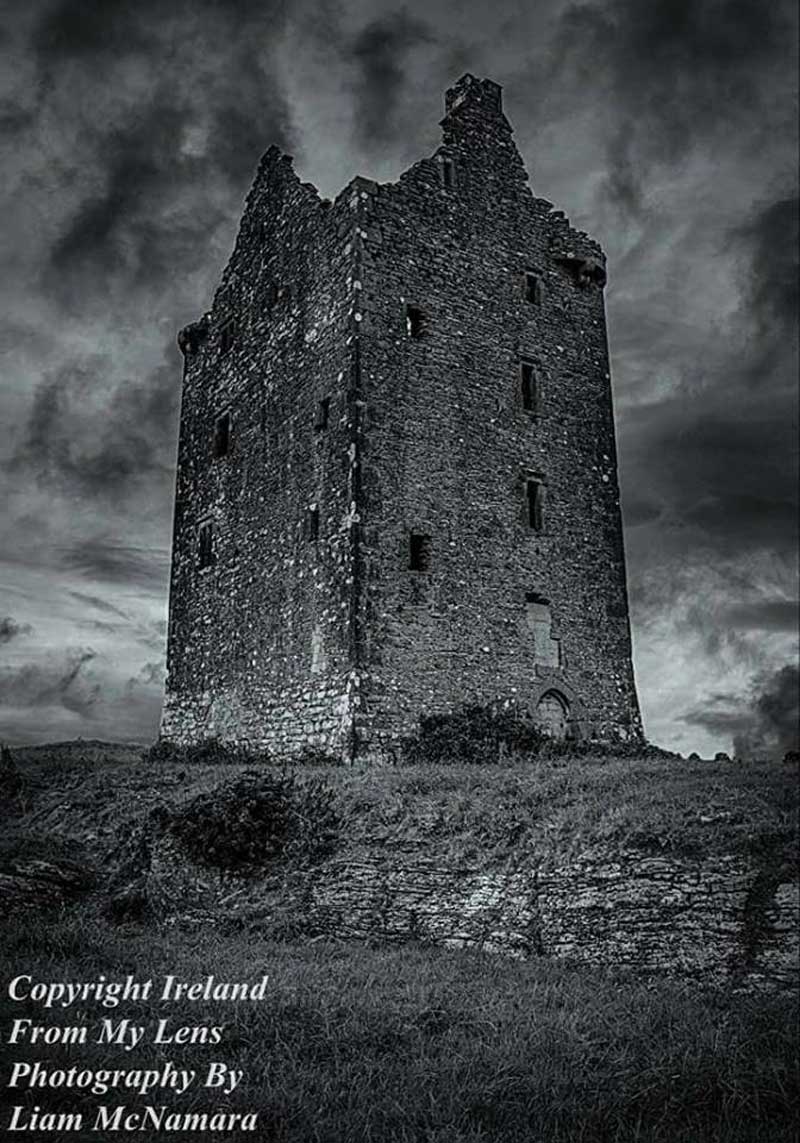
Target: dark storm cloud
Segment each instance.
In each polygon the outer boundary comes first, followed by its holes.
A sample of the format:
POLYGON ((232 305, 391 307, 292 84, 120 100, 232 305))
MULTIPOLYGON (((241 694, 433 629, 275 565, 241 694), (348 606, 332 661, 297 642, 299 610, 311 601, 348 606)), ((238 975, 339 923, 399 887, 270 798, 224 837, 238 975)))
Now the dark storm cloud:
POLYGON ((213 0, 164 6, 149 0, 62 0, 29 5, 30 55, 23 54, 24 24, 17 29, 19 59, 30 68, 33 120, 26 144, 10 151, 9 170, 17 175, 30 218, 43 219, 42 231, 19 238, 17 255, 39 289, 24 317, 37 332, 86 323, 98 352, 76 348, 89 340, 85 335, 64 345, 29 345, 12 330, 6 339, 18 350, 49 364, 25 371, 39 377, 18 447, 7 472, 22 491, 31 477, 39 486, 74 501, 90 500, 107 509, 147 504, 148 519, 169 520, 181 371, 173 331, 207 305, 216 264, 232 241, 240 204, 265 142, 289 143, 288 110, 273 69, 273 54, 285 14, 281 1, 221 4, 213 0), (165 338, 153 315, 163 318, 170 333, 162 364, 152 367, 152 346, 165 338))
POLYGON ((77 571, 88 579, 115 584, 129 584, 151 589, 165 589, 168 577, 168 557, 166 551, 157 551, 119 544, 99 538, 79 542, 65 551, 62 558, 63 568, 77 571))
POLYGON ((97 58, 126 56, 152 46, 152 37, 148 35, 142 17, 149 5, 141 0, 64 0, 49 7, 34 32, 33 45, 40 60, 45 66, 69 58, 93 57, 97 58))
POLYGON ((86 681, 82 676, 83 668, 96 658, 95 652, 88 648, 69 651, 61 658, 54 658, 44 664, 27 664, 17 669, 8 668, 0 672, 0 705, 8 707, 46 707, 59 706, 72 713, 87 717, 98 698, 100 689, 98 684, 86 681))
POLYGON ((288 112, 269 59, 284 16, 281 2, 221 4, 210 0, 168 6, 146 1, 66 0, 46 10, 33 36, 44 111, 56 100, 75 101, 71 127, 76 133, 74 168, 64 161, 60 177, 66 187, 90 170, 94 177, 65 224, 43 269, 46 288, 66 306, 85 306, 88 298, 105 295, 109 287, 158 287, 171 275, 186 274, 208 263, 208 235, 235 214, 266 138, 283 146, 289 142, 288 112), (216 183, 223 188, 222 196, 206 194, 216 183))
POLYGON ((797 750, 800 731, 800 672, 795 665, 787 665, 762 680, 751 704, 749 721, 734 738, 734 747, 737 757, 770 756, 779 756, 788 751, 797 750))
POLYGON ((637 530, 658 529, 658 537, 682 550, 710 548, 726 555, 770 548, 790 557, 794 551, 797 522, 797 491, 791 458, 796 444, 791 395, 773 401, 746 400, 738 393, 715 388, 668 397, 661 403, 626 412, 628 443, 623 463, 628 482, 639 490, 633 508, 633 521, 646 526, 637 530), (687 404, 693 415, 687 419, 687 404))
POLYGON ((692 711, 684 717, 684 722, 733 738, 735 755, 739 758, 781 757, 785 752, 798 749, 798 735, 800 731, 800 711, 798 707, 800 692, 800 673, 796 665, 787 665, 775 671, 757 676, 749 701, 732 694, 713 694, 703 708, 692 711))
POLYGON ((732 738, 743 733, 752 722, 752 714, 747 703, 743 703, 740 696, 729 693, 716 693, 709 696, 702 708, 690 710, 682 720, 690 726, 698 726, 720 737, 732 738))
POLYGON ((18 637, 32 632, 33 628, 27 624, 18 624, 10 615, 0 619, 0 644, 5 644, 18 637))
MULTIPOLYGON (((684 382, 658 403, 627 409, 623 414, 627 446, 622 462, 628 484, 637 489, 630 510, 632 524, 644 524, 641 534, 658 535, 684 552, 701 548, 731 555, 769 549, 791 562, 796 551, 798 518, 796 389, 798 301, 798 198, 788 197, 763 206, 726 238, 740 269, 740 305, 732 324, 730 339, 710 341, 701 360, 683 363, 684 382)), ((652 548, 654 558, 660 558, 661 548, 652 548)))
POLYGON ((771 675, 755 701, 754 705, 758 723, 758 731, 765 741, 774 741, 780 750, 794 750, 798 748, 799 719, 800 673, 796 665, 788 665, 771 675))
POLYGON ((359 141, 367 148, 385 142, 393 137, 396 129, 395 119, 407 80, 406 61, 412 49, 432 39, 432 33, 427 26, 403 9, 381 17, 369 23, 358 35, 345 54, 356 63, 358 74, 355 90, 355 122, 359 141))
POLYGON ((15 669, 0 670, 0 732, 25 741, 54 741, 66 730, 69 735, 89 730, 93 735, 117 741, 151 739, 156 732, 160 713, 164 670, 163 659, 147 660, 134 675, 114 673, 113 664, 90 648, 72 648, 60 653, 51 652, 39 660, 15 669))
POLYGON ((642 172, 652 160, 674 160, 710 135, 731 132, 737 119, 745 118, 756 133, 771 129, 766 119, 759 123, 759 111, 763 104, 764 80, 782 55, 788 75, 792 70, 794 5, 787 0, 765 4, 757 0, 613 0, 605 4, 576 4, 563 13, 553 50, 550 78, 572 93, 580 86, 591 86, 598 96, 613 102, 617 127, 609 136, 607 192, 619 205, 636 210, 640 205, 642 172))
POLYGON ((796 338, 798 314, 800 307, 800 277, 798 273, 798 249, 800 245, 800 201, 796 195, 769 203, 733 232, 732 238, 740 242, 750 252, 750 276, 747 284, 746 295, 758 333, 765 338, 778 337, 780 347, 785 344, 785 338, 796 338))
POLYGON ((179 266, 183 273, 193 273, 208 257, 207 243, 202 239, 225 219, 220 209, 198 202, 191 215, 176 209, 191 179, 201 180, 205 172, 201 161, 179 157, 181 139, 188 116, 170 105, 166 90, 160 99, 155 97, 144 114, 138 109, 133 122, 106 131, 102 138, 103 188, 82 201, 49 252, 43 271, 43 285, 66 309, 85 306, 85 297, 116 282, 124 283, 125 288, 159 288, 179 266))
POLYGON ((66 364, 44 377, 34 395, 25 436, 8 467, 22 468, 34 475, 42 484, 55 490, 114 502, 156 477, 162 478, 162 500, 168 483, 164 478, 174 462, 174 443, 180 393, 180 375, 176 351, 170 351, 174 357, 141 378, 123 378, 114 383, 114 360, 100 355, 66 364))
POLYGON ((10 100, 0 100, 0 137, 12 137, 17 136, 28 130, 34 125, 36 117, 32 110, 10 100))

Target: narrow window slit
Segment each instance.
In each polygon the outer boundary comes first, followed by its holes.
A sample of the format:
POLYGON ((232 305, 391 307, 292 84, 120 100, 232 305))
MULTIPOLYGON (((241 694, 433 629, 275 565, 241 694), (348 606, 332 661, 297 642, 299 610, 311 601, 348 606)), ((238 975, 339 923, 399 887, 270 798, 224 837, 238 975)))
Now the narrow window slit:
POLYGON ((423 328, 423 317, 422 312, 418 307, 411 305, 406 305, 406 324, 407 334, 409 338, 414 339, 421 337, 423 328))
POLYGON ((541 533, 544 529, 544 513, 546 493, 546 487, 540 478, 528 478, 526 482, 526 488, 528 519, 528 523, 531 530, 541 533))
POLYGON ((200 525, 198 532, 198 562, 200 569, 208 568, 214 561, 213 545, 213 531, 211 522, 206 522, 200 525))
POLYGON ((442 185, 445 190, 454 190, 456 177, 455 170, 455 163, 453 159, 449 157, 443 157, 440 162, 440 170, 442 185))
POLYGON ((228 353, 233 346, 235 342, 237 334, 237 324, 235 318, 229 318, 222 326, 220 330, 220 351, 223 355, 228 353))
POLYGON ((231 417, 228 411, 217 418, 215 424, 213 443, 213 453, 214 457, 219 458, 228 454, 230 450, 231 440, 231 417))
POLYGON ((430 564, 431 535, 412 533, 409 538, 409 570, 423 572, 429 570, 430 564))
POLYGON ((541 389, 539 373, 535 364, 529 360, 522 360, 520 366, 521 388, 523 408, 527 411, 535 413, 540 412, 541 396, 541 389))
POLYGON ((525 272, 524 283, 524 295, 527 302, 538 306, 542 304, 544 286, 542 278, 538 272, 532 271, 525 272))
POLYGON ((327 429, 329 423, 330 405, 330 397, 325 397, 317 402, 314 424, 314 428, 318 431, 323 431, 327 429))

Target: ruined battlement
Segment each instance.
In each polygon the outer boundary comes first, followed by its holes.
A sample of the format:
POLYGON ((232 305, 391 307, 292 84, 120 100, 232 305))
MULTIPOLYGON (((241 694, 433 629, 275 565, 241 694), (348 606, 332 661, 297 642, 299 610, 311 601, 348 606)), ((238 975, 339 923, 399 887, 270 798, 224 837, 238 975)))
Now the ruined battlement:
POLYGON ((480 79, 468 73, 460 78, 445 94, 445 118, 458 112, 479 110, 485 114, 502 115, 502 87, 490 79, 480 79))
POLYGON ((465 75, 446 93, 441 145, 390 184, 357 177, 330 204, 298 177, 289 158, 272 146, 260 163, 232 254, 208 314, 179 334, 185 365, 174 529, 164 738, 184 743, 211 736, 291 753, 309 745, 349 756, 382 757, 427 714, 469 703, 513 702, 558 736, 639 737, 641 729, 633 677, 604 305, 605 257, 600 247, 532 191, 495 83, 465 75))

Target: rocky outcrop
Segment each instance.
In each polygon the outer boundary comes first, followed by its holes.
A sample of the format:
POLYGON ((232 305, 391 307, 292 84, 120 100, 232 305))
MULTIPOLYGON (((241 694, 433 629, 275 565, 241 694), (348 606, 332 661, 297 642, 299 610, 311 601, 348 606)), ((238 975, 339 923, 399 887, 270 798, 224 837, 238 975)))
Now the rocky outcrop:
POLYGON ((545 869, 522 856, 499 866, 449 863, 433 854, 362 851, 332 858, 304 870, 275 868, 235 877, 191 864, 175 839, 166 835, 153 845, 145 884, 150 905, 162 916, 254 927, 276 936, 328 934, 345 938, 391 941, 417 940, 456 947, 473 947, 521 957, 541 956, 601 967, 629 969, 747 987, 794 987, 798 952, 797 917, 798 887, 786 869, 739 855, 692 858, 595 848, 565 864, 545 869))

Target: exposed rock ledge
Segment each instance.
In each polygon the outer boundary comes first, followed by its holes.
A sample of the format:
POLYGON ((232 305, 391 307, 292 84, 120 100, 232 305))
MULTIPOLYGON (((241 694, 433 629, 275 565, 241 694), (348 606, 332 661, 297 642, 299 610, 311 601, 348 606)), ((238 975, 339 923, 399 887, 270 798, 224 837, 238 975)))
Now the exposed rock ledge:
POLYGON ((798 885, 785 866, 735 856, 692 859, 595 848, 575 858, 568 867, 538 868, 519 859, 500 867, 456 866, 418 853, 380 853, 369 847, 300 871, 275 870, 272 874, 245 878, 219 874, 192 864, 173 837, 154 840, 141 884, 151 908, 164 918, 242 924, 280 935, 329 935, 390 941, 419 940, 459 947, 479 947, 512 955, 556 957, 594 966, 620 967, 748 987, 795 987, 798 956, 798 885))

